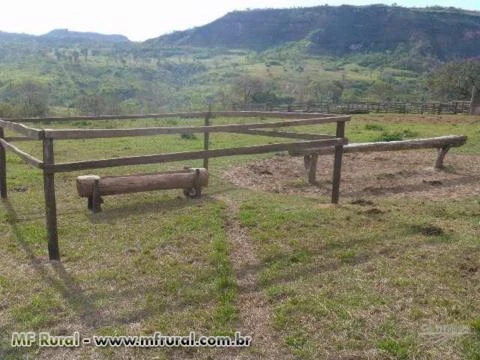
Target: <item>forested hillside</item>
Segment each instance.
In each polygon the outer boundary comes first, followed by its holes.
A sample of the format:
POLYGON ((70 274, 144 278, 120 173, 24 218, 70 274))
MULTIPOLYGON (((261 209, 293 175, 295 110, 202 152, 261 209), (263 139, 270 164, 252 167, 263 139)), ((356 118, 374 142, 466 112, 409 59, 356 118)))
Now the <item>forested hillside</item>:
POLYGON ((419 48, 423 53, 443 59, 458 57, 478 56, 480 35, 480 14, 451 8, 410 9, 393 6, 377 5, 360 7, 344 5, 339 7, 323 6, 308 8, 286 9, 271 9, 233 12, 205 26, 160 37, 151 41, 164 45, 183 45, 203 47, 216 47, 252 49, 261 51, 290 42, 304 41, 308 42, 308 49, 311 54, 342 56, 362 52, 381 52, 387 50, 393 51, 400 47, 419 48))
POLYGON ((310 8, 254 10, 230 13, 208 25, 163 36, 140 43, 132 42, 122 35, 104 35, 92 33, 81 33, 60 29, 41 36, 0 33, 0 117, 39 116, 47 114, 87 114, 153 112, 205 107, 207 99, 213 101, 215 106, 225 108, 255 103, 286 104, 295 102, 404 101, 448 100, 469 100, 472 83, 467 78, 457 91, 444 91, 446 81, 453 76, 434 77, 443 64, 452 61, 467 61, 477 64, 480 53, 480 17, 478 13, 449 8, 408 9, 395 6, 374 5, 363 7, 344 6, 338 7, 323 6, 310 8))

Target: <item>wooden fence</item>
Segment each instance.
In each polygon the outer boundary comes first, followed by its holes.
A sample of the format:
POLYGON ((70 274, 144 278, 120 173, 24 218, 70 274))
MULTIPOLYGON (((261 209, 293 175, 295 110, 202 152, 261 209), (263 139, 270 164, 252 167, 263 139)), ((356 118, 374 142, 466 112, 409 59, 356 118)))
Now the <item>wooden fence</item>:
POLYGON ((334 165, 331 203, 338 203, 341 173, 343 146, 347 144, 345 136, 345 123, 350 120, 350 116, 335 116, 317 113, 236 111, 224 112, 209 112, 156 114, 125 116, 74 117, 60 118, 22 119, 15 121, 0 120, 0 189, 2 198, 7 198, 7 168, 5 151, 12 151, 28 164, 43 171, 46 225, 49 259, 60 260, 58 240, 55 186, 55 173, 121 166, 161 163, 185 160, 204 159, 204 167, 208 168, 208 162, 210 158, 281 151, 293 151, 307 148, 334 147, 334 165), (137 156, 59 163, 55 162, 54 142, 68 139, 87 139, 174 134, 191 134, 193 133, 204 133, 203 150, 195 151, 137 156), (160 127, 118 129, 46 129, 36 128, 22 124, 18 121, 33 123, 86 120, 164 118, 168 117, 193 118, 204 118, 204 126, 160 127), (295 139, 294 142, 219 149, 209 149, 209 134, 221 132, 265 136, 278 138, 295 139), (290 126, 310 125, 336 123, 336 132, 334 136, 281 131, 277 129, 290 126), (212 121, 216 116, 237 118, 246 117, 276 118, 281 120, 242 124, 212 125, 212 121), (11 143, 15 141, 35 141, 43 141, 43 160, 37 159, 11 143), (20 134, 20 137, 5 137, 5 129, 20 134))
POLYGON ((470 101, 454 101, 449 103, 433 102, 422 103, 408 102, 393 102, 377 103, 369 102, 347 103, 336 104, 328 103, 299 103, 274 105, 268 104, 249 104, 246 106, 235 105, 234 108, 246 110, 281 111, 291 112, 293 111, 314 112, 336 114, 374 113, 400 113, 423 114, 470 114, 470 101))

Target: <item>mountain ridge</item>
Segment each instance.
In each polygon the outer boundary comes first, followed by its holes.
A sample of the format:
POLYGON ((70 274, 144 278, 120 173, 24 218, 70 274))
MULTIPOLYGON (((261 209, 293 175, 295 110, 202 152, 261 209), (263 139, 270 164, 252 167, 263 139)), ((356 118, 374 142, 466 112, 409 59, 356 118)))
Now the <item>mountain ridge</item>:
POLYGON ((204 106, 206 96, 226 108, 254 104, 289 104, 293 102, 385 102, 396 101, 419 102, 430 100, 470 100, 472 86, 456 86, 462 75, 451 78, 448 73, 435 83, 429 81, 445 62, 480 59, 480 13, 448 8, 414 9, 380 5, 361 7, 352 6, 254 10, 232 12, 207 25, 166 35, 140 43, 130 41, 126 38, 92 33, 79 33, 60 28, 39 36, 23 34, 0 33, 0 116, 11 117, 26 116, 23 100, 36 94, 39 106, 33 114, 28 107, 28 116, 38 116, 49 111, 56 114, 81 113, 85 114, 154 112, 160 110, 191 109, 195 106, 204 106), (442 81, 448 83, 448 87, 440 87, 442 81))
POLYGON ((0 40, 9 41, 16 41, 27 40, 40 42, 49 41, 81 41, 86 42, 90 41, 94 42, 117 43, 122 43, 131 42, 126 36, 119 34, 103 34, 95 32, 87 32, 71 31, 68 29, 54 29, 45 34, 39 35, 34 35, 23 33, 16 33, 0 31, 0 40))
POLYGON ((339 6, 326 6, 286 9, 264 9, 232 12, 206 25, 165 35, 145 41, 160 46, 182 46, 234 48, 262 51, 291 42, 306 40, 312 43, 309 50, 312 54, 342 56, 357 52, 393 50, 401 44, 414 46, 420 42, 422 49, 441 59, 478 56, 480 52, 480 12, 450 8, 435 7, 429 8, 410 8, 382 5, 356 6, 345 5, 339 6))
POLYGON ((126 36, 118 34, 103 34, 95 32, 85 32, 71 31, 68 29, 55 29, 45 34, 39 36, 42 38, 68 39, 70 38, 86 40, 98 41, 119 42, 131 42, 126 36))

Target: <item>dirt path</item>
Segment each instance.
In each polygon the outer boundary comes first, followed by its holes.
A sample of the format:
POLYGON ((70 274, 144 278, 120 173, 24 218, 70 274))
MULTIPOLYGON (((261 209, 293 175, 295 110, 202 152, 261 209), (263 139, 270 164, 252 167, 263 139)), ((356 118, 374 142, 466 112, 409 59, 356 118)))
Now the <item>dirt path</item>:
POLYGON ((237 305, 239 312, 240 325, 238 331, 253 338, 253 348, 249 351, 238 353, 237 359, 293 359, 293 357, 285 347, 282 341, 272 328, 272 322, 273 312, 266 295, 259 285, 257 276, 260 266, 260 261, 256 255, 255 248, 247 232, 239 222, 239 203, 231 199, 221 197, 220 199, 227 204, 226 234, 231 243, 231 259, 234 271, 238 282, 239 290, 237 305))

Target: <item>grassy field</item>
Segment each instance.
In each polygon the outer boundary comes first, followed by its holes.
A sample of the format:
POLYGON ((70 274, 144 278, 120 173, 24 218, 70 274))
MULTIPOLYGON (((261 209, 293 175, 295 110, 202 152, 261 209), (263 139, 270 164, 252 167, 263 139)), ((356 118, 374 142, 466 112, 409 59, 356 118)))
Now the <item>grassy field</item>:
MULTIPOLYGON (((49 263, 45 241, 42 173, 29 168, 11 153, 7 156, 9 198, 0 204, 0 259, 0 358, 5 359, 108 359, 270 359, 480 359, 480 195, 473 192, 466 198, 445 199, 364 197, 360 200, 342 196, 338 206, 329 205, 328 197, 261 192, 232 185, 221 176, 224 169, 269 155, 211 159, 211 181, 202 199, 190 200, 180 197, 181 191, 164 191, 106 197, 102 213, 92 215, 75 192, 75 177, 81 173, 58 174, 56 181, 61 263, 49 263), (89 345, 78 348, 13 348, 10 342, 13 331, 46 331, 58 335, 69 335, 78 330, 84 338, 96 335, 150 335, 157 331, 167 335, 188 335, 191 330, 203 335, 233 335, 236 330, 253 337, 253 347, 239 349, 161 348, 95 348, 89 345)), ((388 138, 415 138, 454 134, 468 134, 468 144, 451 152, 480 158, 480 117, 414 115, 355 115, 345 131, 351 142, 373 141, 388 138)), ((56 142, 56 161, 62 161, 201 149, 204 137, 169 136, 56 142)), ((73 122, 62 127, 119 127, 194 124, 196 120, 171 119, 131 121, 73 122)), ((278 139, 213 133, 211 148, 278 142, 278 139)), ((98 175, 132 173, 201 165, 201 161, 99 170, 98 175)), ((18 145, 40 157, 41 150, 37 143, 23 142, 18 145)), ((333 133, 333 126, 307 126, 297 129, 333 133)), ((234 120, 214 119, 219 124, 234 120)), ((50 122, 43 127, 58 127, 50 122)))

